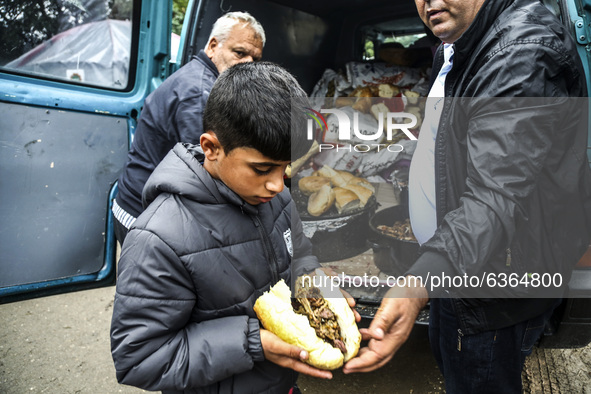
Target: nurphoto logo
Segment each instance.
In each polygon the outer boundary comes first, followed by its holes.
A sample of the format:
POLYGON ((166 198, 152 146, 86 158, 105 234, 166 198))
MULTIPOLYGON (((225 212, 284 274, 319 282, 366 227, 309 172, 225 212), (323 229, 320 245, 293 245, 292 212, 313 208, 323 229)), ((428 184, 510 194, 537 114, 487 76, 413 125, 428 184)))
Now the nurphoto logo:
MULTIPOLYGON (((353 151, 362 153, 386 149, 391 152, 400 152, 404 149, 403 145, 390 143, 401 131, 408 140, 417 140, 417 137, 410 131, 418 125, 417 115, 409 112, 395 112, 383 111, 374 113, 377 124, 369 126, 366 121, 360 121, 360 114, 356 111, 347 111, 337 108, 322 108, 317 111, 311 108, 307 108, 307 140, 316 140, 319 132, 323 135, 322 141, 319 145, 319 151, 328 150, 342 150, 353 151)), ((361 113, 362 117, 367 115, 361 113)))

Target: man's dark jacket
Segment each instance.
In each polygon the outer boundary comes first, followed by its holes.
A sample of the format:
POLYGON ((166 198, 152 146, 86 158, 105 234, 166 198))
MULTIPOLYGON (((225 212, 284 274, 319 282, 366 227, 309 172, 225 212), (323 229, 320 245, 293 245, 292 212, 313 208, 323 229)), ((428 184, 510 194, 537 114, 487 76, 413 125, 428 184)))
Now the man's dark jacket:
POLYGON ((146 98, 136 130, 131 148, 128 155, 128 161, 118 181, 118 193, 116 197, 117 204, 130 214, 137 218, 143 210, 142 201, 142 191, 147 180, 155 168, 177 142, 184 142, 198 144, 200 136, 203 132, 203 112, 212 87, 219 74, 217 68, 202 50, 193 60, 182 67, 168 78, 153 92, 146 98))
MULTIPOLYGON (((453 68, 447 76, 445 87, 446 100, 439 124, 435 148, 436 197, 438 228, 434 236, 421 247, 421 255, 409 272, 423 278, 432 298, 444 295, 441 288, 430 290, 431 278, 442 274, 476 276, 486 281, 486 274, 494 274, 494 278, 528 278, 528 274, 560 274, 562 287, 555 290, 512 282, 490 293, 479 293, 472 290, 447 288, 454 300, 454 307, 465 334, 505 327, 541 314, 554 302, 549 297, 561 297, 574 266, 587 248, 591 234, 591 177, 586 155, 587 129, 586 99, 574 98, 587 96, 585 77, 573 40, 564 26, 537 0, 487 0, 469 28, 454 44, 453 68)), ((438 49, 432 75, 437 75, 443 63, 442 47, 438 49)))
POLYGON ((166 393, 287 393, 297 378, 297 373, 265 360, 259 334, 259 322, 253 310, 255 300, 281 278, 289 284, 292 275, 299 275, 319 267, 317 259, 311 255, 311 243, 303 235, 302 228, 287 188, 269 202, 254 206, 248 204, 221 182, 212 178, 199 162, 199 153, 194 145, 177 144, 156 169, 146 184, 143 196, 150 205, 138 218, 128 234, 121 253, 111 330, 111 346, 118 382, 151 390, 161 390, 166 393))

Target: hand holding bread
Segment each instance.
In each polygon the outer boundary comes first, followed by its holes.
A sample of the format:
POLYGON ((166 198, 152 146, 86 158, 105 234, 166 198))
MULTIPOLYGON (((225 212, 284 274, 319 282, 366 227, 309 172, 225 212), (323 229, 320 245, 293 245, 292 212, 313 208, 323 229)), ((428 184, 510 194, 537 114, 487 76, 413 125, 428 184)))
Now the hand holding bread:
MULTIPOLYGON (((331 292, 324 286, 314 287, 311 277, 305 276, 297 279, 296 299, 292 302, 290 289, 282 280, 257 299, 254 310, 265 328, 287 343, 298 346, 308 352, 308 358, 304 361, 314 367, 327 370, 339 368, 347 361, 355 356, 359 350, 361 335, 357 327, 354 314, 348 302, 339 290, 331 292)), ((321 272, 317 271, 317 275, 325 275, 321 272)))

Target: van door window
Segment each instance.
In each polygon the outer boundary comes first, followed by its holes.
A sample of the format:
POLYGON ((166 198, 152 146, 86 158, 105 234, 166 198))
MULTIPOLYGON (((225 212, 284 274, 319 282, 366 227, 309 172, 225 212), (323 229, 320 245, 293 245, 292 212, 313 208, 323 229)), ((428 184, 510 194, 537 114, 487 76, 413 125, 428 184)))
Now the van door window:
POLYGON ((34 77, 120 90, 127 90, 129 84, 132 31, 133 0, 22 0, 0 2, 0 67, 2 71, 21 74, 34 77))
POLYGON ((439 40, 426 28, 418 17, 409 17, 411 18, 398 19, 390 21, 382 21, 365 25, 360 29, 361 35, 361 41, 363 45, 362 52, 362 60, 367 61, 378 61, 405 66, 422 66, 425 60, 430 59, 430 53, 433 47, 439 44, 439 40))

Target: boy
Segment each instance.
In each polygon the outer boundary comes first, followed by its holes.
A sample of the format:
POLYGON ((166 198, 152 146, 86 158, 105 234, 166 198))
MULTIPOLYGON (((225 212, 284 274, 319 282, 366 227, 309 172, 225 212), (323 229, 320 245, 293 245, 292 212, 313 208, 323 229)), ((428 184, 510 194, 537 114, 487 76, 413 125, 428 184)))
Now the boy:
MULTIPOLYGON (((200 138, 200 146, 178 143, 149 178, 143 193, 144 206, 149 206, 137 220, 128 235, 121 254, 111 331, 111 347, 119 383, 170 393, 288 393, 298 377, 296 371, 330 379, 330 372, 318 370, 302 362, 308 355, 301 349, 287 344, 260 327, 252 308, 257 298, 281 278, 290 283, 292 275, 301 275, 319 267, 317 259, 310 254, 311 245, 304 235, 291 198, 284 186, 283 175, 292 155, 291 140, 305 141, 305 94, 293 76, 279 66, 265 62, 238 64, 225 71, 214 84, 204 112, 204 133, 200 138), (292 113, 303 115, 291 117, 292 100, 302 105, 292 113), (292 259, 294 249, 302 257, 292 259)), ((305 143, 292 147, 295 158, 303 155, 309 147, 305 143)))

